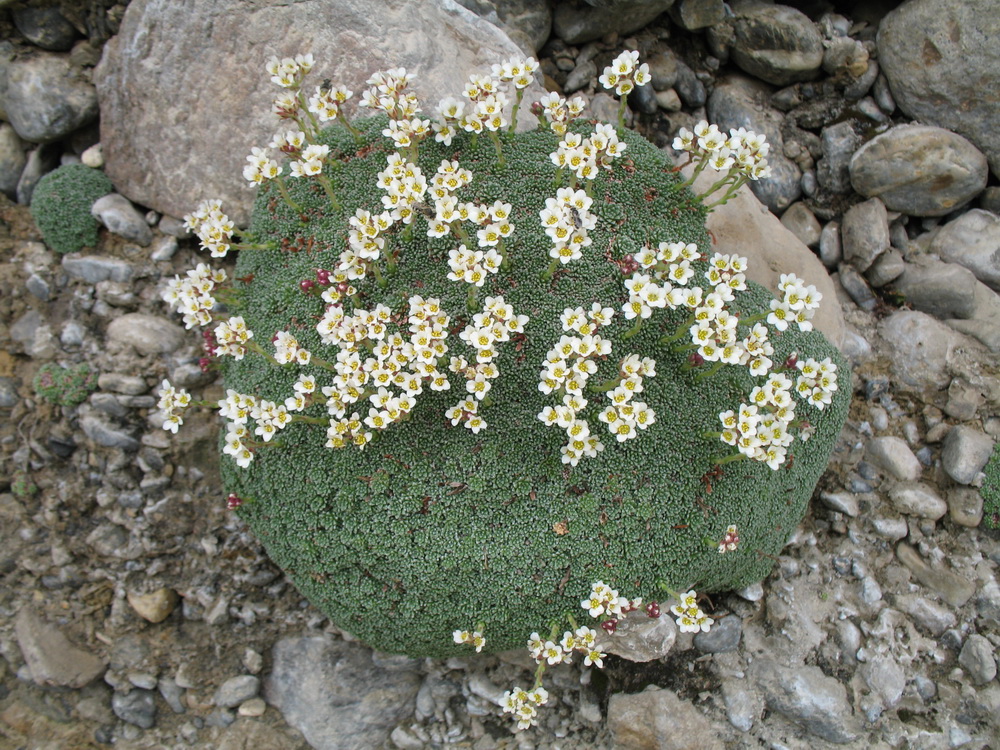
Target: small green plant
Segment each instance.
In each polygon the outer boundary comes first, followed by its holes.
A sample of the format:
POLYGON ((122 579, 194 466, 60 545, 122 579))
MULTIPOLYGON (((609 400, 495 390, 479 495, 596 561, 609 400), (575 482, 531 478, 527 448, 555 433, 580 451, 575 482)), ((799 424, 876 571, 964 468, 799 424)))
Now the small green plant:
POLYGON ((97 388, 97 375, 86 363, 70 367, 63 367, 53 363, 42 365, 34 379, 33 384, 36 395, 53 404, 70 407, 80 404, 97 388))
POLYGON ((21 498, 28 498, 34 496, 39 490, 28 473, 21 471, 16 471, 11 484, 11 491, 14 496, 21 498))
POLYGON ((97 200, 113 191, 113 184, 102 171, 79 164, 72 164, 60 167, 41 178, 32 194, 31 213, 47 245, 53 250, 62 254, 76 252, 86 247, 93 247, 97 243, 99 222, 91 215, 91 207, 97 200))
POLYGON ((1000 529, 1000 441, 994 447, 993 454, 984 469, 986 478, 981 489, 981 493, 984 500, 983 518, 988 528, 1000 529))
MULTIPOLYGON (((228 424, 221 445, 228 507, 240 514, 301 591, 339 626, 382 650, 420 656, 450 656, 466 645, 497 652, 527 643, 536 661, 552 664, 578 654, 594 665, 602 661, 590 628, 574 622, 581 605, 608 632, 642 601, 617 596, 618 589, 647 599, 646 615, 659 616, 655 596, 668 592, 681 629, 709 629, 693 590, 724 591, 762 579, 802 517, 846 417, 851 390, 837 387, 846 363, 809 321, 820 300, 816 290, 791 274, 782 275, 778 297, 746 280, 746 257, 713 253, 704 218, 747 180, 767 176, 765 139, 743 129, 725 136, 706 122, 680 138, 697 170, 716 169, 718 200, 692 194, 664 152, 621 126, 582 120, 583 103, 550 94, 531 106, 542 127, 516 134, 506 105, 518 106, 537 62, 510 62, 469 80, 461 100, 443 99, 436 123, 421 118, 404 69, 375 73, 360 100, 377 115, 348 123, 341 108, 352 92, 325 84, 309 97, 301 85, 314 61, 307 55, 268 63, 272 80, 284 88, 273 109, 286 122, 269 145, 291 159, 283 166, 264 148, 253 148, 243 177, 260 188, 249 230, 239 234, 216 201, 207 201, 185 219, 215 258, 241 249, 234 279, 203 264, 170 282, 164 296, 191 327, 215 325, 205 336, 210 365, 223 368, 227 393, 215 404, 228 424)), ((631 51, 620 56, 603 80, 622 97, 649 78, 631 51)), ((164 382, 160 392, 165 429, 177 431, 191 395, 164 382)), ((545 693, 508 695, 508 709, 529 726, 545 693)))

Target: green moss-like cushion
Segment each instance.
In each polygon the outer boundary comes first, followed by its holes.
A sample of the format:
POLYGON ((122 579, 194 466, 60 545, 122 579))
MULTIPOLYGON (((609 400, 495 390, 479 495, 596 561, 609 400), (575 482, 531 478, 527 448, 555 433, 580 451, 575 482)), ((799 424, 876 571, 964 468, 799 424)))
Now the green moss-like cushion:
MULTIPOLYGON (((429 180, 442 158, 456 159, 475 174, 472 183, 458 192, 458 200, 510 201, 516 230, 507 245, 513 268, 490 278, 479 296, 503 294, 516 313, 530 316, 522 345, 501 344, 491 406, 481 412, 490 427, 477 435, 448 423, 443 414, 466 391, 454 374, 450 392, 424 390, 408 423, 394 425, 364 450, 324 448, 325 428, 298 422, 279 434, 282 446, 261 448, 248 470, 222 459, 226 488, 252 500, 238 509, 276 562, 331 621, 381 650, 436 657, 468 652, 452 642, 451 632, 486 622, 487 651, 523 646, 529 634, 567 613, 589 621, 579 603, 601 579, 629 597, 665 598, 657 583, 715 591, 742 586, 765 576, 803 514, 847 413, 850 373, 835 349, 818 332, 773 334, 777 363, 794 350, 811 357, 832 357, 840 369, 841 389, 823 413, 799 402, 796 413, 813 421, 818 431, 808 443, 795 442, 794 459, 777 471, 749 459, 728 464, 711 477, 715 459, 733 450, 702 432, 720 430, 718 414, 745 401, 755 382, 743 368, 727 367, 702 382, 683 370, 684 356, 657 342, 685 315, 660 310, 637 336, 619 341, 631 325, 619 312, 627 297, 621 272, 613 262, 649 243, 683 240, 711 253, 703 209, 685 192, 671 191, 677 180, 669 160, 646 140, 628 132, 626 157, 596 180, 593 211, 600 219, 582 259, 563 267, 551 282, 542 282, 550 245, 537 217, 546 197, 555 196, 554 168, 548 158, 559 139, 548 131, 503 137, 507 168, 498 169, 492 142, 482 136, 474 148, 463 135, 449 147, 423 142, 418 162, 429 180), (538 392, 540 364, 562 333, 559 317, 565 307, 588 306, 595 301, 616 308, 615 323, 601 332, 614 340, 614 351, 590 383, 614 378, 619 360, 631 352, 657 359, 657 375, 644 381, 643 399, 656 411, 656 423, 636 439, 619 444, 595 415, 607 402, 595 392, 585 415, 607 448, 571 469, 559 462, 565 431, 542 424, 535 415, 558 399, 538 392), (739 526, 740 550, 722 556, 707 540, 720 540, 729 524, 739 526)), ((325 305, 297 286, 320 268, 333 269, 346 242, 347 218, 357 208, 381 211, 375 177, 391 151, 380 121, 362 123, 370 144, 361 150, 337 129, 325 135, 334 150, 348 155, 348 163, 332 174, 343 212, 332 212, 319 185, 288 181, 311 217, 305 223, 271 190, 261 190, 250 229, 256 242, 290 240, 284 252, 248 251, 241 253, 236 276, 245 277, 243 301, 237 309, 263 345, 279 330, 289 330, 316 355, 333 361, 336 352, 321 344, 314 327, 325 305)), ((448 354, 472 354, 456 334, 466 322, 467 284, 448 281, 447 250, 458 245, 452 238, 427 239, 425 219, 419 218, 410 241, 394 234, 389 246, 401 248, 400 266, 384 291, 370 278, 360 284, 366 310, 381 301, 398 311, 412 294, 440 297, 454 324, 448 354)), ((226 364, 225 387, 279 401, 289 396, 299 368, 275 366, 254 354, 226 364)), ((771 293, 757 287, 739 295, 736 308, 747 313, 764 309, 771 293)), ((333 374, 310 365, 321 386, 329 384, 333 374)), ((324 407, 311 407, 309 415, 324 417, 324 407)))
POLYGON ((71 253, 97 244, 99 223, 89 212, 97 200, 113 191, 113 185, 104 173, 99 170, 80 164, 73 164, 60 167, 41 178, 32 194, 31 213, 47 245, 58 253, 71 253))

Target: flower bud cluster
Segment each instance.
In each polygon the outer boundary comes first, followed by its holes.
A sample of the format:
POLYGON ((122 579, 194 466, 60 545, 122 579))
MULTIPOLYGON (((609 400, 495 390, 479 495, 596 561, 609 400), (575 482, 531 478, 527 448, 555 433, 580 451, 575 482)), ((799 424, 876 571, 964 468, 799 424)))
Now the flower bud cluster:
POLYGON ((718 546, 718 553, 723 554, 737 550, 740 540, 736 525, 729 525, 723 537, 718 546))
POLYGON ((611 170, 614 159, 621 157, 628 145, 619 140, 616 130, 610 125, 601 123, 596 125, 594 133, 588 139, 577 133, 567 133, 559 144, 556 151, 549 155, 551 160, 558 168, 568 168, 577 178, 593 180, 597 177, 600 168, 611 170))
POLYGON ((637 86, 644 86, 651 81, 648 63, 638 64, 639 55, 638 51, 623 51, 609 66, 605 68, 602 75, 598 80, 607 89, 614 89, 619 96, 626 96, 637 86))
POLYGON ((545 232, 553 241, 553 245, 549 252, 551 258, 565 264, 582 257, 582 249, 589 246, 593 241, 587 232, 597 226, 597 217, 589 211, 594 201, 584 190, 577 190, 567 187, 558 190, 555 198, 546 198, 546 207, 539 212, 540 220, 545 232))
POLYGON ((281 173, 282 169, 275 160, 271 159, 268 150, 257 147, 252 147, 251 154, 246 157, 248 164, 244 167, 243 176, 252 186, 258 186, 267 180, 277 178, 281 173))
POLYGON ((197 210, 184 216, 185 227, 196 234, 202 247, 210 252, 211 257, 221 258, 225 256, 230 249, 235 228, 234 224, 221 209, 221 202, 217 200, 206 200, 201 202, 197 210))
POLYGON ((271 81, 277 85, 286 88, 298 88, 303 78, 314 67, 314 59, 311 53, 297 55, 293 58, 289 57, 283 58, 271 57, 266 64, 266 70, 271 76, 271 81))
POLYGON ((733 172, 754 180, 768 177, 771 171, 766 158, 769 152, 769 146, 765 136, 743 128, 731 129, 729 138, 720 131, 717 125, 701 120, 692 131, 682 127, 672 145, 675 150, 687 152, 697 159, 700 167, 708 166, 719 172, 733 172))
POLYGON ((702 291, 700 287, 684 288, 696 272, 690 265, 701 256, 695 244, 678 242, 672 243, 660 242, 656 251, 646 247, 633 259, 640 269, 624 282, 629 298, 622 308, 625 318, 631 320, 643 320, 651 317, 653 309, 675 309, 681 306, 695 308, 702 303, 702 291))
POLYGON ((795 322, 801 331, 809 331, 813 329, 812 319, 823 297, 813 285, 806 285, 804 281, 793 274, 781 274, 778 287, 782 294, 782 300, 774 299, 770 301, 770 312, 766 321, 780 331, 785 331, 791 322, 795 322))
POLYGON ((586 106, 586 101, 581 97, 575 97, 568 101, 555 92, 550 92, 542 97, 539 101, 541 113, 547 121, 550 129, 556 134, 561 136, 566 134, 569 123, 578 118, 583 112, 586 106))
POLYGON ((253 336, 253 332, 247 327, 243 316, 236 316, 222 322, 214 329, 215 347, 215 355, 220 356, 232 356, 235 360, 240 360, 246 355, 248 342, 253 336))
POLYGON ((183 421, 181 414, 191 403, 191 395, 184 389, 175 389, 166 378, 162 381, 157 408, 164 413, 163 429, 176 434, 183 421))
POLYGON ((655 376, 655 361, 649 357, 640 359, 637 355, 633 354, 626 357, 620 365, 619 384, 605 394, 611 404, 598 414, 598 420, 606 424, 610 432, 621 442, 637 437, 636 429, 645 430, 656 421, 655 411, 644 402, 632 400, 635 394, 643 392, 643 378, 655 376))
POLYGON ((501 703, 504 713, 512 713, 517 720, 517 728, 523 730, 537 724, 537 707, 546 703, 548 699, 548 693, 543 687, 538 686, 529 691, 516 686, 512 690, 505 692, 501 703))
POLYGON ((683 633, 688 632, 693 633, 708 632, 713 624, 713 620, 701 610, 697 602, 697 595, 695 591, 691 590, 679 596, 679 604, 672 606, 670 611, 675 617, 679 630, 683 633))
POLYGON ((186 329, 190 329, 197 325, 205 326, 212 322, 211 312, 217 303, 211 292, 227 280, 226 272, 221 269, 213 269, 206 264, 200 262, 195 268, 187 271, 184 277, 175 276, 167 282, 167 287, 161 296, 174 311, 182 313, 186 329))
POLYGON ((765 463, 774 470, 778 469, 785 459, 788 447, 795 441, 790 429, 795 419, 795 405, 791 396, 792 381, 783 373, 771 372, 766 383, 753 389, 750 395, 750 404, 742 403, 738 411, 729 410, 720 414, 719 418, 723 425, 722 441, 737 448, 741 454, 765 463))
POLYGON ((340 112, 340 108, 353 96, 353 92, 342 86, 329 87, 319 86, 308 100, 308 111, 316 116, 320 122, 330 122, 336 120, 340 112))
POLYGON ((811 358, 804 361, 797 361, 796 366, 800 373, 796 380, 795 389, 799 396, 821 411, 832 402, 833 393, 838 391, 836 366, 829 357, 819 362, 811 358))

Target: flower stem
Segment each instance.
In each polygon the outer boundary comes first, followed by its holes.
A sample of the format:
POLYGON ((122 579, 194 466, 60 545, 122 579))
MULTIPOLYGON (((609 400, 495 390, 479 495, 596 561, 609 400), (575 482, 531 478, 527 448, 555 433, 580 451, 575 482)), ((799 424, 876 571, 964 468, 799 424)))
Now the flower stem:
POLYGON ((323 174, 318 174, 316 176, 326 193, 331 202, 332 207, 336 211, 340 211, 341 207, 339 202, 336 197, 331 179, 327 176, 323 174))
POLYGON ((493 142, 497 157, 497 164, 500 169, 503 169, 506 165, 502 150, 502 145, 496 132, 489 130, 489 136, 492 141, 493 142))
POLYGON ((282 177, 278 176, 273 179, 283 199, 290 207, 298 213, 303 213, 303 208, 298 204, 292 200, 288 192, 286 183, 282 177))

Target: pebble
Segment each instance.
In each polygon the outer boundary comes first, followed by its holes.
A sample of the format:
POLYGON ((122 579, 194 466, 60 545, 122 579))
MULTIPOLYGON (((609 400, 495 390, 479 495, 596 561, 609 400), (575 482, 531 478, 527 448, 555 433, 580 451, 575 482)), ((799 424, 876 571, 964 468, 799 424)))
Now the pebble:
MULTIPOLYGON (((582 63, 577 64, 567 77, 563 90, 566 95, 572 94, 584 88, 597 78, 597 69, 596 64, 592 61, 587 61, 582 63)), ((633 96, 630 95, 630 102, 633 96)))
POLYGON ((749 732, 755 723, 760 717, 763 710, 763 700, 748 687, 746 680, 726 679, 721 684, 722 696, 727 718, 734 727, 743 732, 749 732))
MULTIPOLYGON (((647 662, 662 658, 670 652, 677 638, 677 629, 673 618, 666 616, 655 618, 644 617, 634 618, 627 618, 621 621, 614 635, 609 636, 602 630, 598 630, 597 646, 606 653, 617 655, 635 662, 647 662)), ((665 612, 670 608, 661 603, 661 610, 665 612)))
POLYGON ((263 670, 263 657, 260 653, 253 649, 247 648, 244 652, 242 659, 243 665, 250 674, 257 675, 263 670))
POLYGON ((983 516, 983 499, 979 491, 969 488, 955 488, 950 490, 947 495, 947 500, 949 511, 949 516, 953 523, 962 527, 975 528, 981 523, 983 516))
POLYGON ((769 83, 780 86, 811 78, 819 69, 823 61, 824 50, 822 38, 813 23, 804 13, 784 5, 761 5, 748 4, 743 11, 738 11, 734 23, 734 37, 730 49, 731 59, 743 70, 769 83))
POLYGON ((852 710, 845 687, 834 678, 827 677, 819 667, 814 666, 786 667, 767 657, 757 658, 750 668, 751 675, 764 695, 768 708, 781 714, 810 733, 828 741, 841 744, 854 741, 858 736, 860 729, 859 723, 852 710))
POLYGON ((907 680, 906 674, 898 662, 890 656, 880 656, 862 664, 859 671, 868 687, 879 700, 882 709, 888 709, 897 705, 902 697, 907 680))
POLYGON ((668 112, 676 112, 682 109, 683 105, 676 90, 672 88, 656 92, 656 102, 658 107, 668 112))
POLYGON ((842 252, 840 236, 840 224, 836 221, 830 221, 825 224, 822 229, 820 234, 819 249, 819 255, 820 259, 827 268, 836 268, 842 259, 842 252))
POLYGON ((930 485, 920 482, 899 482, 889 492, 889 496, 894 506, 899 512, 916 517, 937 520, 944 516, 949 509, 945 502, 930 485))
POLYGON ((977 279, 996 291, 1000 290, 1000 217, 994 213, 980 209, 971 209, 952 221, 942 226, 931 241, 929 249, 944 260, 958 264, 970 270, 977 279))
POLYGON ((9 198, 16 199, 18 183, 27 161, 26 149, 27 145, 17 134, 13 127, 6 123, 0 123, 0 192, 6 194, 9 198))
POLYGON ((922 468, 918 460, 904 440, 894 436, 881 436, 869 441, 866 450, 866 459, 899 480, 904 481, 916 481, 920 476, 922 468))
POLYGON ((710 27, 722 22, 726 17, 726 7, 723 0, 680 0, 670 7, 669 12, 671 19, 682 28, 689 31, 694 31, 710 27))
POLYGON ((877 197, 853 206, 844 214, 841 225, 841 237, 844 259, 861 272, 865 272, 890 245, 889 228, 886 207, 877 197))
POLYGON ((850 171, 851 158, 862 141, 850 119, 822 128, 821 133, 822 158, 817 163, 817 181, 825 190, 838 194, 851 192, 850 171))
POLYGON ((112 320, 107 329, 109 341, 132 346, 141 354, 147 355, 172 353, 184 344, 186 336, 184 330, 179 326, 160 316, 141 313, 129 313, 112 320))
POLYGON ((968 202, 985 188, 988 171, 987 159, 971 142, 953 132, 926 125, 902 124, 878 135, 855 152, 850 161, 851 182, 855 190, 865 196, 878 196, 889 209, 913 216, 943 216, 968 202))
POLYGON ((14 634, 23 657, 30 671, 30 678, 39 686, 61 686, 73 688, 80 688, 90 683, 105 671, 105 662, 93 653, 73 645, 60 629, 44 621, 28 607, 23 607, 18 611, 15 621, 14 634))
POLYGON ((111 391, 128 395, 140 395, 149 391, 149 387, 144 378, 138 376, 119 373, 101 373, 98 378, 98 385, 102 390, 111 391))
POLYGON ((260 688, 260 679, 252 675, 240 675, 226 680, 218 689, 214 697, 214 705, 225 708, 232 708, 256 696, 260 688))
POLYGON ((903 274, 907 267, 902 255, 896 248, 890 247, 877 258, 866 273, 866 277, 872 287, 877 288, 883 287, 899 278, 903 274))
POLYGON ((950 477, 960 484, 969 485, 973 483, 990 458, 993 450, 993 439, 975 428, 959 424, 950 431, 944 441, 941 459, 944 470, 950 477))
POLYGON ((127 451, 137 451, 140 444, 130 433, 131 429, 118 428, 110 424, 94 414, 85 414, 80 419, 80 427, 87 436, 99 445, 107 447, 121 448, 127 451))
POLYGON ((131 280, 134 272, 133 266, 124 260, 105 256, 82 256, 78 254, 67 254, 62 257, 62 267, 70 276, 81 279, 91 284, 96 284, 101 281, 108 280, 119 282, 127 282, 131 280))
POLYGON ((821 226, 813 213, 803 202, 796 202, 787 208, 781 217, 781 223, 793 233, 802 243, 811 248, 818 248, 821 232, 821 226))
POLYGON ((152 249, 150 255, 151 260, 155 262, 165 262, 171 260, 176 253, 178 246, 177 237, 157 237, 152 243, 152 249))
POLYGON ((922 311, 941 319, 961 318, 966 319, 974 317, 976 312, 976 291, 977 281, 971 271, 955 263, 945 263, 928 256, 914 258, 913 262, 905 263, 903 273, 895 282, 895 287, 915 309, 922 311))
MULTIPOLYGON (((172 589, 164 587, 148 593, 129 591, 127 595, 129 603, 139 616, 152 623, 160 623, 170 615, 179 601, 178 593, 172 589)), ((142 499, 140 494, 140 504, 142 499)))
POLYGON ((19 32, 31 43, 43 49, 51 51, 66 51, 72 47, 78 35, 76 29, 62 14, 57 6, 15 6, 11 10, 11 17, 19 32))
POLYGON ((669 7, 675 0, 650 0, 640 3, 618 2, 582 5, 560 3, 555 6, 552 21, 552 31, 554 35, 568 44, 578 44, 600 38, 612 33, 625 35, 644 27, 669 7))
POLYGON ((677 80, 677 59, 669 49, 653 56, 648 62, 651 79, 651 84, 656 92, 662 92, 672 88, 677 80))
POLYGON ((841 265, 840 270, 837 275, 841 286, 858 307, 866 311, 872 311, 877 305, 877 300, 869 284, 857 269, 849 265, 841 265))
POLYGON ((764 598, 764 590, 762 585, 760 582, 756 582, 734 592, 740 597, 749 602, 757 602, 764 598))
POLYGON ((98 114, 97 94, 87 75, 75 68, 65 56, 48 53, 42 53, 16 59, 5 66, 6 84, 0 88, 0 109, 6 113, 10 123, 21 138, 32 143, 48 143, 64 138, 94 120, 98 114))
POLYGON ((612 693, 608 706, 607 726, 612 736, 614 746, 624 748, 656 748, 660 750, 682 750, 694 746, 708 750, 721 750, 724 746, 715 729, 705 715, 689 701, 678 698, 672 691, 652 686, 638 694, 612 693), (655 738, 655 744, 651 744, 651 738, 655 738))
POLYGON ((742 620, 733 614, 716 621, 707 633, 702 632, 695 635, 694 644, 697 649, 704 653, 724 653, 734 651, 738 648, 742 633, 742 620))
POLYGON ((186 709, 182 699, 185 690, 177 684, 176 681, 168 677, 164 677, 159 679, 157 686, 161 695, 174 713, 179 714, 185 713, 186 709))
POLYGON ((983 685, 993 680, 997 674, 997 665, 993 655, 993 644, 984 636, 977 634, 973 634, 968 636, 959 654, 958 661, 968 674, 974 685, 983 685))
POLYGON ((707 100, 707 91, 704 85, 686 64, 678 60, 676 64, 677 68, 677 73, 674 87, 682 100, 688 107, 697 108, 705 105, 707 100))
POLYGON ((860 511, 856 497, 852 494, 844 492, 821 492, 820 497, 821 501, 828 507, 838 512, 843 513, 850 517, 857 517, 860 511))
POLYGON ((239 716, 252 717, 258 717, 263 715, 266 710, 266 702, 261 698, 254 697, 240 704, 237 712, 239 716))
POLYGON ((896 547, 896 556, 911 572, 916 579, 925 586, 935 591, 949 604, 953 607, 961 607, 975 594, 975 587, 974 583, 944 567, 938 566, 932 566, 925 562, 911 546, 901 542, 896 547))
POLYGON ((128 199, 118 193, 111 193, 97 200, 91 208, 91 214, 100 220, 108 230, 122 237, 145 247, 150 245, 152 241, 152 233, 144 218, 136 209, 128 199))
POLYGON ((894 605, 912 618, 920 626, 936 637, 940 637, 948 629, 955 627, 957 620, 954 613, 937 603, 923 597, 912 595, 903 595, 896 598, 894 605))
POLYGON ((634 110, 646 114, 654 114, 658 111, 659 107, 656 93, 652 86, 646 85, 647 86, 638 87, 629 95, 628 102, 629 107, 634 110))
POLYGON ((112 710, 122 721, 139 727, 143 729, 150 729, 155 725, 156 707, 153 691, 149 690, 136 688, 127 693, 115 693, 112 698, 112 710))

